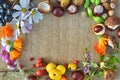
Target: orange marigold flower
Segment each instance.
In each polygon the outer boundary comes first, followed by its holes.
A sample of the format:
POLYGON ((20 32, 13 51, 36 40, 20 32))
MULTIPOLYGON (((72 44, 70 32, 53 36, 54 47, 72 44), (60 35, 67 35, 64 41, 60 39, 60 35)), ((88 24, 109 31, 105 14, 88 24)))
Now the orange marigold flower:
POLYGON ((102 56, 103 55, 105 55, 107 44, 108 39, 104 37, 100 36, 99 37, 99 42, 96 44, 95 44, 94 48, 97 53, 102 56))
POLYGON ((6 24, 6 25, 1 27, 0 30, 0 37, 7 38, 11 38, 13 35, 13 29, 10 24, 6 24))
POLYGON ((19 58, 21 54, 20 52, 16 50, 12 50, 10 53, 10 58, 11 60, 15 60, 19 58))
POLYGON ((19 37, 18 39, 14 41, 14 49, 15 49, 20 52, 21 52, 22 46, 22 38, 19 37))

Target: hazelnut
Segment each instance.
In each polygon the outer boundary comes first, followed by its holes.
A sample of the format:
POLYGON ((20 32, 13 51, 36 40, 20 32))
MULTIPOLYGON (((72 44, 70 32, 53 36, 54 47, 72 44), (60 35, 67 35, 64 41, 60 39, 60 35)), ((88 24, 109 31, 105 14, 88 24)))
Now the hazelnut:
POLYGON ((114 3, 110 3, 110 7, 113 9, 117 8, 116 7, 116 4, 114 3))
POLYGON ((108 13, 109 16, 113 16, 114 15, 114 11, 113 10, 109 10, 108 13))
POLYGON ((120 18, 116 16, 112 16, 108 18, 107 18, 105 22, 105 25, 109 28, 107 29, 114 30, 119 27, 120 23, 120 18))
POLYGON ((111 0, 112 3, 114 3, 118 0, 111 0))
POLYGON ((108 3, 103 3, 103 5, 106 10, 110 10, 111 8, 110 9, 110 4, 108 3))
POLYGON ((103 14, 104 10, 103 6, 102 5, 99 5, 95 6, 93 11, 94 13, 94 15, 99 16, 103 14))
POLYGON ((70 14, 74 14, 78 12, 78 7, 76 5, 72 4, 73 5, 69 5, 67 9, 67 10, 70 14))
POLYGON ((111 70, 105 70, 104 73, 103 78, 104 76, 105 80, 113 80, 115 77, 115 71, 111 70))
POLYGON ((44 0, 46 1, 39 2, 37 8, 38 6, 38 10, 43 13, 47 13, 51 12, 52 8, 52 7, 49 0, 44 0))
POLYGON ((64 11, 63 8, 59 7, 56 7, 53 11, 54 16, 60 17, 64 15, 64 11))
POLYGON ((103 35, 105 32, 105 26, 102 24, 97 24, 93 26, 92 29, 93 33, 96 35, 103 35))
POLYGON ((78 5, 76 6, 80 6, 84 4, 84 0, 72 0, 73 4, 78 5))
POLYGON ((101 0, 101 3, 104 3, 108 1, 109 0, 101 0))

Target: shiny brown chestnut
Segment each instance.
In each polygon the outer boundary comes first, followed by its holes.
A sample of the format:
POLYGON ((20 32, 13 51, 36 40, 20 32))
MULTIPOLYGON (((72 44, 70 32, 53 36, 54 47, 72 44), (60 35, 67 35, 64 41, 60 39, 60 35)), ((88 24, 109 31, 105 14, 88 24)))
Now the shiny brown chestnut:
POLYGON ((93 26, 92 29, 93 33, 96 35, 103 35, 105 32, 105 26, 102 24, 97 24, 93 26))
POLYGON ((37 80, 37 76, 33 75, 28 75, 27 79, 25 80, 37 80))
POLYGON ((53 15, 57 17, 60 17, 64 15, 64 9, 60 7, 56 7, 53 11, 53 15))
POLYGON ((71 77, 72 79, 73 80, 83 80, 84 78, 84 74, 81 70, 77 70, 73 72, 71 77))
POLYGON ((67 9, 68 13, 73 14, 77 13, 78 11, 78 7, 76 5, 72 4, 68 6, 67 9))

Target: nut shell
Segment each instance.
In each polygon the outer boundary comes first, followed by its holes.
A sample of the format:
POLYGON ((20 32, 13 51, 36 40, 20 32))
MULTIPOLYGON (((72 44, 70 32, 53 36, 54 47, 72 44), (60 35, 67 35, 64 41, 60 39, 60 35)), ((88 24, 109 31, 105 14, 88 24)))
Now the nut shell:
POLYGON ((103 35, 105 32, 105 26, 102 24, 97 24, 92 27, 92 31, 95 35, 99 36, 97 35, 103 35))
POLYGON ((37 7, 39 11, 43 13, 47 13, 51 12, 52 8, 52 7, 49 0, 44 0, 46 1, 39 2, 38 6, 37 7))
POLYGON ((115 71, 111 70, 106 70, 105 72, 104 70, 104 75, 103 76, 105 80, 114 80, 115 76, 115 71))
POLYGON ((80 6, 84 4, 84 0, 72 0, 73 4, 78 5, 76 6, 80 6))
POLYGON ((120 23, 120 18, 116 16, 112 16, 108 18, 107 18, 105 22, 105 25, 110 29, 114 30, 119 27, 120 23))

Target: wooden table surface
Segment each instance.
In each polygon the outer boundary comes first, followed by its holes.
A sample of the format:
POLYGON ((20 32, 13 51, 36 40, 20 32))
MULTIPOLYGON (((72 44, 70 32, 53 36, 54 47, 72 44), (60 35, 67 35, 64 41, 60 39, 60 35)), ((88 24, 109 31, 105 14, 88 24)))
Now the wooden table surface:
MULTIPOLYGON (((95 24, 95 22, 89 18, 87 17, 82 17, 81 14, 82 10, 80 10, 77 14, 73 15, 69 15, 66 11, 64 16, 59 18, 54 16, 53 15, 52 13, 44 15, 44 20, 39 22, 40 23, 32 25, 34 26, 34 27, 30 34, 23 35, 23 48, 22 55, 20 59, 20 62, 28 68, 29 68, 31 63, 30 64, 29 59, 31 56, 36 58, 43 57, 45 58, 45 62, 54 62, 58 64, 62 64, 71 62, 76 59, 81 61, 81 63, 84 59, 84 49, 87 47, 92 54, 92 57, 93 61, 98 62, 99 60, 98 56, 93 49, 93 46, 97 40, 96 36, 91 32, 91 26, 95 24)), ((117 5, 117 7, 114 14, 120 17, 120 2, 118 2, 117 5)), ((5 70, 6 68, 4 63, 2 61, 1 64, 0 69, 5 70)), ((120 80, 120 75, 119 77, 120 71, 120 70, 118 70, 116 79, 114 80, 120 80)), ((35 0, 36 3, 43 0, 35 0)), ((53 2, 56 0, 51 1, 56 5, 57 3, 53 2)), ((115 35, 115 32, 112 32, 113 35, 115 35)), ((39 80, 45 80, 44 78, 42 79, 42 78, 39 80)), ((1 76, 3 74, 1 73, 0 73, 1 76)), ((96 79, 94 80, 99 80, 97 79, 96 79)), ((109 49, 108 52, 109 54, 109 49)), ((120 68, 119 65, 118 67, 120 68)), ((10 74, 12 73, 8 73, 10 74)), ((12 75, 8 75, 10 76, 12 75)), ((0 80, 2 80, 1 78, 0 80)), ((17 78, 16 80, 18 80, 17 78)))

